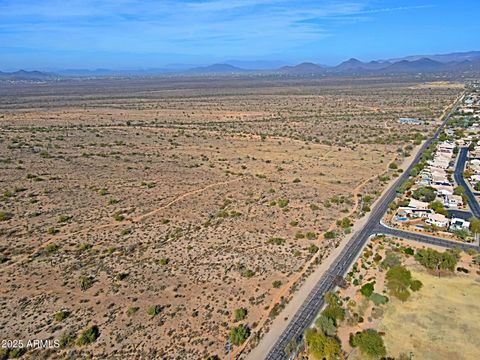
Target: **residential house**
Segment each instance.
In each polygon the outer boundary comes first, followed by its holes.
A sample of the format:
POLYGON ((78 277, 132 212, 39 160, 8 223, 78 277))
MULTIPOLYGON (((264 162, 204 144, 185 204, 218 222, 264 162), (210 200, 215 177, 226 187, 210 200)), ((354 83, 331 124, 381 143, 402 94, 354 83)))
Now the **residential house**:
POLYGON ((429 203, 427 202, 420 201, 413 198, 409 201, 408 208, 422 210, 428 209, 429 203))
POLYGON ((462 196, 458 195, 449 195, 444 197, 444 206, 450 208, 458 208, 463 206, 463 200, 462 196))
POLYGON ((444 196, 448 196, 453 195, 454 188, 450 185, 451 186, 439 185, 431 185, 431 187, 435 189, 439 195, 444 196))
POLYGON ((437 152, 442 154, 446 154, 450 156, 451 157, 455 148, 455 144, 446 141, 441 143, 437 146, 437 152))
POLYGON ((429 214, 426 220, 424 221, 428 224, 439 227, 444 228, 448 227, 449 221, 449 219, 445 217, 445 216, 441 214, 433 213, 434 214, 429 214))
POLYGON ((459 218, 452 218, 450 224, 450 230, 460 230, 469 229, 470 225, 470 222, 459 218))

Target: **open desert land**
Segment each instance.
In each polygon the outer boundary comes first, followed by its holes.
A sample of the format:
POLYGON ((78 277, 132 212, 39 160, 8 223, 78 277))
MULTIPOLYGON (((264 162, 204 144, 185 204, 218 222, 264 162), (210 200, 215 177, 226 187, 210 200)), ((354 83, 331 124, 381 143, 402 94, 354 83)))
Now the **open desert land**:
POLYGON ((424 138, 433 132, 445 107, 451 104, 463 89, 459 84, 443 82, 441 86, 406 79, 395 82, 390 79, 319 79, 176 78, 133 80, 90 80, 37 84, 13 84, 0 87, 0 283, 0 339, 62 339, 62 350, 27 351, 24 358, 57 358, 90 356, 96 359, 121 358, 199 359, 213 354, 223 358, 230 329, 244 323, 251 331, 249 346, 255 346, 256 335, 265 324, 265 319, 277 315, 279 297, 286 302, 292 294, 291 279, 303 273, 308 265, 327 255, 349 229, 349 221, 336 225, 336 220, 348 217, 352 221, 368 212, 368 205, 380 192, 387 182, 398 174, 396 167, 424 138), (99 336, 92 344, 81 345, 81 331, 97 325, 99 336), (406 116, 427 120, 424 125, 400 125, 397 118, 406 116), (235 320, 234 311, 242 307, 244 311, 235 320))

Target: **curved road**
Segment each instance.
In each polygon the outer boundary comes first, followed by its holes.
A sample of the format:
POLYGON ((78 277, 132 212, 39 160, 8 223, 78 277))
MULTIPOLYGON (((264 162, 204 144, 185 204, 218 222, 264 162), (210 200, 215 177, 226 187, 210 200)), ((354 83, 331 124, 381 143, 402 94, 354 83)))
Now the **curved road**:
POLYGON ((371 236, 378 234, 385 234, 441 246, 450 247, 473 248, 479 249, 477 246, 452 242, 423 235, 410 233, 388 228, 380 224, 381 220, 389 205, 396 198, 396 189, 408 179, 410 171, 419 160, 424 152, 438 136, 451 115, 456 111, 458 102, 464 97, 460 97, 449 112, 444 116, 442 124, 437 130, 432 138, 426 141, 408 168, 384 194, 373 208, 368 220, 360 231, 353 236, 334 261, 327 272, 322 276, 293 317, 285 330, 265 357, 266 360, 285 360, 289 358, 284 349, 293 340, 301 340, 305 330, 310 327, 318 313, 324 305, 324 293, 335 289, 335 280, 337 276, 344 276, 371 236))
POLYGON ((462 147, 459 152, 459 154, 457 163, 454 174, 454 178, 456 183, 461 186, 465 189, 465 194, 468 199, 468 204, 471 210, 475 217, 480 218, 480 207, 476 199, 474 194, 471 189, 466 182, 463 176, 464 168, 465 170, 465 165, 467 160, 468 148, 462 147))

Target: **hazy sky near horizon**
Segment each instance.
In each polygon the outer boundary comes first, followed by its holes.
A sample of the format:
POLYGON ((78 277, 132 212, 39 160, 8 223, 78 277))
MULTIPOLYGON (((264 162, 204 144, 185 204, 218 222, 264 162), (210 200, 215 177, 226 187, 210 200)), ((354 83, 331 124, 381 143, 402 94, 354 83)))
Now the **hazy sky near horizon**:
POLYGON ((334 64, 351 57, 367 60, 397 57, 408 55, 480 50, 480 0, 326 0, 304 1, 268 0, 53 0, 0 0, 0 70, 74 68, 153 68, 178 63, 198 65, 231 60, 277 60, 289 63, 308 61, 326 64, 334 64))

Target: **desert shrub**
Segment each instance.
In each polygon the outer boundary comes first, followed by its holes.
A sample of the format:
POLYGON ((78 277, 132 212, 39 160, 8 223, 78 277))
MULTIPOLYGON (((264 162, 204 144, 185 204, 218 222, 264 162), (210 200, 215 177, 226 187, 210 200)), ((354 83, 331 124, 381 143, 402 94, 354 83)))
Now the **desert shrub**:
POLYGON ((2 264, 7 262, 11 259, 9 258, 3 254, 0 254, 0 264, 2 264))
POLYGON ((250 334, 250 329, 246 326, 242 324, 238 326, 231 329, 229 334, 229 338, 232 344, 237 345, 237 346, 243 344, 250 334))
POLYGON ((113 205, 119 203, 120 200, 113 198, 109 198, 108 203, 109 205, 113 205))
POLYGON ((118 221, 122 221, 125 220, 125 216, 119 212, 115 212, 113 216, 114 220, 118 221))
POLYGON ((167 258, 162 258, 159 260, 159 264, 163 266, 167 265, 169 263, 169 259, 167 258))
POLYGON ((125 228, 127 229, 123 229, 121 232, 121 235, 124 236, 131 234, 134 231, 130 228, 125 228))
POLYGON ((60 232, 59 231, 59 230, 53 227, 51 227, 47 229, 47 233, 50 235, 54 235, 60 232))
POLYGON ((282 285, 282 281, 278 280, 276 280, 272 282, 273 289, 274 288, 278 288, 282 285))
POLYGON ((80 276, 79 281, 81 290, 84 291, 85 291, 90 288, 93 284, 93 280, 91 277, 85 276, 80 276))
POLYGON ((87 345, 96 341, 100 334, 98 326, 95 325, 82 331, 77 340, 77 344, 80 346, 85 345, 87 345))
POLYGON ((62 321, 67 318, 70 314, 71 313, 65 310, 62 310, 54 314, 54 319, 59 322, 62 321))
POLYGON ((13 215, 12 213, 3 211, 0 211, 0 221, 7 221, 11 219, 12 219, 13 215))
POLYGON ((147 308, 147 314, 151 316, 155 316, 159 314, 162 310, 162 306, 158 305, 152 305, 147 308))
POLYGON ((25 348, 16 347, 18 348, 0 348, 0 359, 2 360, 19 358, 23 356, 26 352, 25 348))
POLYGON ((137 313, 140 308, 138 307, 130 307, 129 309, 128 307, 127 313, 126 311, 127 316, 132 316, 136 313, 137 313))
POLYGON ((299 222, 295 220, 291 220, 293 221, 290 221, 289 225, 293 227, 297 226, 299 223, 299 222))
POLYGON ((408 255, 414 255, 415 252, 414 249, 413 249, 409 247, 408 247, 404 249, 404 253, 408 255))
POLYGON ((413 291, 417 291, 421 289, 423 286, 422 282, 419 280, 413 280, 410 285, 410 289, 413 291))
POLYGON ((313 244, 311 244, 308 249, 309 253, 314 254, 317 252, 318 252, 319 248, 319 247, 313 244))
POLYGON ((238 308, 234 310, 234 317, 235 321, 239 321, 244 320, 247 314, 247 310, 244 308, 238 308))
POLYGON ((329 231, 324 233, 324 238, 327 239, 334 239, 336 237, 336 233, 333 231, 329 231))
POLYGON ((123 273, 119 273, 115 276, 116 280, 120 280, 121 281, 125 279, 129 276, 129 273, 121 272, 123 273))
POLYGON ((289 204, 289 200, 287 199, 279 199, 277 203, 280 208, 284 208, 289 204))
POLYGON ((350 343, 352 347, 358 347, 362 353, 372 358, 377 359, 381 358, 386 356, 386 349, 382 338, 376 330, 372 329, 366 329, 361 332, 357 332, 355 335, 351 334, 350 339, 350 343))
POLYGON ((45 245, 44 251, 47 253, 51 253, 56 252, 59 248, 60 247, 56 244, 52 244, 54 243, 50 244, 49 243, 46 247, 45 245))
POLYGON ((382 295, 377 293, 372 293, 369 298, 374 304, 378 306, 379 305, 384 304, 388 302, 388 297, 382 295))
POLYGON ((76 336, 74 332, 70 331, 65 331, 67 332, 62 333, 59 338, 59 344, 61 348, 64 348, 73 345, 73 344, 75 341, 76 336))
POLYGON ((72 216, 66 215, 60 215, 58 219, 59 224, 60 223, 64 223, 67 222, 73 218, 72 216))
POLYGON ((342 228, 344 229, 349 228, 352 224, 351 220, 347 217, 345 217, 342 219, 337 221, 337 225, 342 228))
POLYGON ((282 245, 285 243, 285 239, 278 237, 272 237, 267 240, 267 244, 282 245))
POLYGON ((317 234, 314 232, 307 232, 306 234, 306 238, 309 240, 315 240, 317 238, 317 234))
POLYGON ((250 278, 254 276, 255 274, 256 273, 252 270, 250 269, 247 269, 243 270, 241 274, 243 277, 250 278))
POLYGON ((366 283, 361 287, 360 292, 363 295, 368 298, 369 297, 371 296, 374 290, 374 283, 366 283))
POLYGON ((88 243, 82 243, 78 245, 79 252, 80 251, 82 252, 88 250, 92 248, 92 245, 88 243))
POLYGON ((295 235, 295 239, 301 239, 305 238, 305 235, 301 232, 297 232, 295 235))

